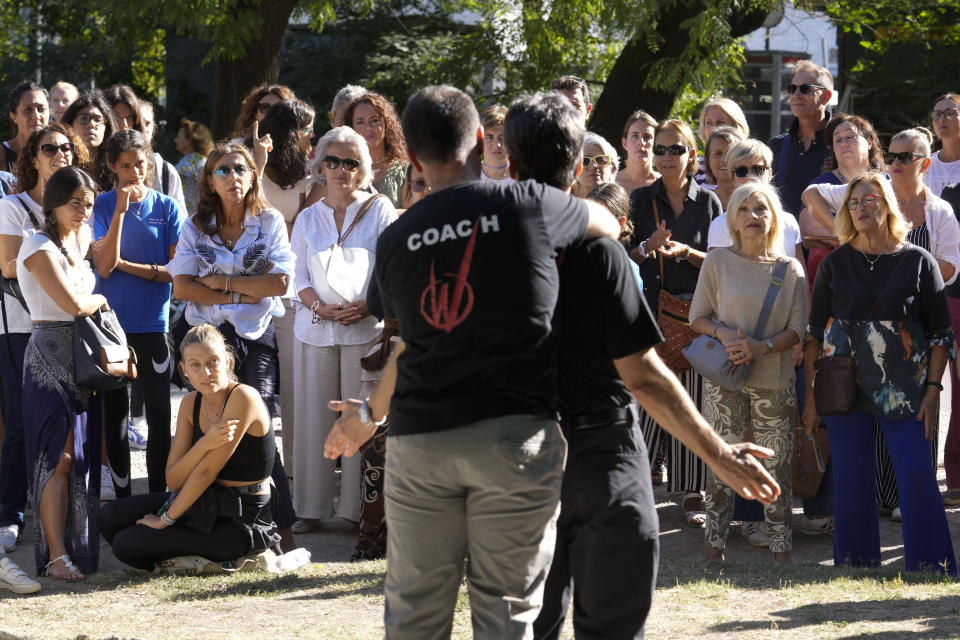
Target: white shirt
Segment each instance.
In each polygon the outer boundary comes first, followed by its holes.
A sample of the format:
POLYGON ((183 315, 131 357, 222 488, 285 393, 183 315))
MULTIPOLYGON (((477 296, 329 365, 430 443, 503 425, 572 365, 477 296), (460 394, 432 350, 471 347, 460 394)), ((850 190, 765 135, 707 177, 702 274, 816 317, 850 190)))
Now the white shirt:
MULTIPOLYGON (((336 292, 327 281, 326 268, 330 264, 333 248, 340 236, 334 221, 334 210, 323 199, 299 213, 292 234, 292 249, 297 258, 296 263, 295 288, 298 293, 312 287, 324 303, 331 304, 352 302, 336 292)), ((354 262, 359 270, 366 263, 365 274, 358 273, 356 277, 366 276, 358 299, 365 299, 374 267, 377 238, 397 217, 396 210, 388 198, 378 198, 344 239, 341 246, 345 254, 350 253, 356 258, 354 262)), ((315 346, 350 345, 364 344, 376 338, 384 325, 371 316, 351 325, 346 326, 330 321, 313 324, 311 310, 300 303, 297 308, 294 333, 299 341, 315 346)), ((348 206, 342 225, 343 233, 350 228, 364 202, 374 196, 363 192, 357 192, 358 200, 348 206)))
POLYGON ((172 198, 177 201, 185 212, 188 211, 182 185, 182 181, 178 172, 174 166, 162 158, 159 153, 153 153, 153 160, 155 172, 153 188, 157 191, 172 198), (165 165, 167 169, 168 178, 167 191, 163 190, 162 172, 165 165))
MULTIPOLYGON (((37 230, 30 218, 24 205, 32 212, 38 224, 43 225, 42 207, 26 193, 20 193, 0 199, 0 235, 14 236, 24 239, 34 234, 37 230)), ((11 333, 31 333, 33 328, 30 315, 14 297, 2 293, 6 310, 7 324, 11 333)), ((0 321, 0 334, 4 333, 4 327, 0 321)))
MULTIPOLYGON (((81 259, 76 266, 70 265, 68 260, 50 238, 43 234, 37 233, 24 239, 17 260, 18 278, 22 292, 30 310, 30 316, 33 321, 72 321, 75 317, 63 310, 42 288, 32 273, 24 265, 24 261, 39 251, 47 251, 51 253, 56 264, 63 270, 67 283, 78 296, 92 294, 95 284, 95 277, 87 261, 81 259)), ((80 232, 83 237, 78 240, 75 255, 85 255, 89 242, 90 235, 85 226, 80 232)))
MULTIPOLYGON (((796 245, 800 244, 802 240, 798 223, 795 217, 788 213, 784 213, 779 219, 783 227, 783 243, 784 255, 796 259, 796 245)), ((733 244, 727 225, 727 212, 725 212, 712 221, 709 227, 707 244, 708 250, 721 247, 727 247, 733 244)))
MULTIPOLYGON (((183 225, 174 258, 167 267, 173 276, 181 275, 204 276, 215 273, 242 276, 282 273, 292 279, 295 257, 291 251, 284 222, 280 213, 272 209, 265 209, 257 217, 246 211, 243 234, 231 251, 219 239, 215 240, 197 228, 194 215, 183 225)), ((253 340, 263 335, 273 317, 283 317, 284 310, 279 296, 264 298, 256 304, 231 304, 203 305, 193 302, 186 302, 185 318, 192 327, 206 322, 218 326, 226 322, 232 324, 239 336, 253 340)))
POLYGON ((960 160, 948 163, 942 162, 939 158, 939 151, 931 155, 932 162, 930 166, 924 174, 924 181, 930 189, 936 196, 940 196, 945 186, 960 181, 960 160))
MULTIPOLYGON (((954 273, 949 280, 945 279, 945 285, 953 284, 960 273, 960 226, 950 205, 934 193, 929 185, 926 189, 925 208, 925 219, 930 238, 930 253, 937 259, 951 264, 954 268, 954 273)), ((807 188, 816 188, 834 215, 841 208, 848 185, 815 184, 807 188)))

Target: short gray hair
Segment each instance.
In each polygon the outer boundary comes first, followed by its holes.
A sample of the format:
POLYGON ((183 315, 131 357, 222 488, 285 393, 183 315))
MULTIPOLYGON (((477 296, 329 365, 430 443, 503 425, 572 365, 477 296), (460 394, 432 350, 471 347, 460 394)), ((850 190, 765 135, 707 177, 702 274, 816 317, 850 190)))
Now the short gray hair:
POLYGON ((601 136, 593 132, 587 131, 584 138, 583 145, 584 148, 589 145, 595 145, 600 146, 604 154, 610 156, 615 175, 619 169, 619 156, 614 146, 601 136))
POLYGON ((364 138, 349 126, 342 126, 330 130, 320 138, 307 161, 306 169, 308 174, 315 181, 321 184, 325 184, 320 167, 330 145, 338 143, 354 146, 359 154, 360 165, 358 169, 357 184, 357 189, 365 189, 371 184, 373 177, 372 161, 367 144, 364 138))
POLYGON ((340 89, 335 96, 331 108, 331 114, 335 114, 339 108, 346 104, 351 103, 365 94, 368 91, 360 85, 348 84, 340 89))

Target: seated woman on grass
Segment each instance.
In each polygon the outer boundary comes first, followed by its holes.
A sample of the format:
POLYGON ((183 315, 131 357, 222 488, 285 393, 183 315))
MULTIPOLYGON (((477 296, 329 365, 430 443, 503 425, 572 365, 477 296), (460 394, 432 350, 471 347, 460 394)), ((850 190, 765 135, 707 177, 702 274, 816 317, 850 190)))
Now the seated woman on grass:
POLYGON ((279 539, 271 510, 269 481, 276 451, 270 417, 256 389, 239 383, 234 376, 233 358, 217 328, 205 323, 191 329, 181 343, 181 372, 196 390, 181 401, 176 432, 166 468, 167 485, 172 491, 127 497, 105 505, 100 512, 100 531, 112 546, 115 556, 126 564, 151 571, 156 563, 176 556, 198 555, 216 562, 230 561, 276 545, 279 539))

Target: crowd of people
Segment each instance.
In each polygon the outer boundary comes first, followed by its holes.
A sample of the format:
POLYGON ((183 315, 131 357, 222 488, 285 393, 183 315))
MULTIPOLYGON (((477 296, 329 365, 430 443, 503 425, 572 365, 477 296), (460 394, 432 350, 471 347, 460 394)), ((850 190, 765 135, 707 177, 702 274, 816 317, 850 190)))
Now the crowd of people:
MULTIPOLYGON (((932 132, 920 125, 894 135, 886 151, 868 119, 827 112, 834 84, 827 69, 800 61, 787 88, 793 124, 767 143, 752 137, 742 109, 729 98, 709 100, 696 126, 636 110, 627 116, 619 146, 586 129, 592 106, 585 81, 564 75, 547 91, 478 112, 471 97, 447 85, 424 88, 411 97, 401 115, 384 95, 350 84, 338 92, 328 113, 330 131, 316 137, 315 109, 282 84, 257 87, 244 99, 230 137, 216 144, 203 123, 179 120, 176 166, 153 151, 154 108, 123 84, 101 91, 22 83, 9 94, 14 136, 0 145, 0 269, 3 279, 0 367, 4 436, 0 464, 0 553, 16 548, 30 504, 37 574, 71 582, 97 570, 101 533, 120 560, 140 570, 191 553, 222 563, 271 548, 282 555, 334 515, 359 526, 354 559, 387 557, 385 618, 388 638, 446 637, 450 631, 458 586, 466 572, 476 638, 558 638, 571 598, 577 637, 641 637, 656 578, 659 531, 652 486, 678 493, 686 525, 704 530, 705 558, 722 561, 731 521, 751 544, 769 548, 776 562, 791 562, 794 530, 791 464, 798 430, 830 441, 821 481, 804 500, 800 533, 833 536, 835 564, 879 565, 878 513, 902 520, 906 568, 958 575, 944 506, 960 504, 960 411, 951 417, 944 456, 948 488, 941 496, 936 479, 939 404, 944 369, 950 368, 954 407, 960 400, 954 341, 960 318, 960 94, 948 93, 933 101, 932 132), (72 375, 74 320, 113 309, 139 366, 135 382, 98 393, 77 384, 72 375), (697 335, 709 337, 732 366, 750 372, 734 389, 691 365, 682 355, 697 335), (826 360, 850 364, 852 404, 839 412, 822 405, 816 377, 826 360), (146 449, 148 494, 131 495, 130 447, 146 449), (187 387, 171 438, 170 382, 187 387), (280 415, 282 452, 270 425, 280 415)), ((0 586, 28 594, 41 586, 3 556, 0 586)))

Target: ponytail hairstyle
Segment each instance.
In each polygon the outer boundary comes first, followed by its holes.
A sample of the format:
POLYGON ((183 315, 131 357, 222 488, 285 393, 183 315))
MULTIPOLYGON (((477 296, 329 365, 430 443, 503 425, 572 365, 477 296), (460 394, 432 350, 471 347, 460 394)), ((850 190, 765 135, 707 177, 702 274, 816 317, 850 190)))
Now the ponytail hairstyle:
MULTIPOLYGON (((200 344, 209 344, 223 351, 228 380, 237 384, 238 380, 235 371, 237 359, 232 349, 227 345, 223 336, 216 327, 208 323, 204 323, 193 327, 186 333, 180 344, 180 365, 182 369, 185 350, 190 346, 200 344)), ((188 378, 185 374, 180 376, 186 383, 188 378)))
POLYGON ((910 142, 918 152, 927 157, 931 155, 934 136, 930 130, 921 126, 912 128, 901 131, 892 137, 891 143, 902 140, 910 142))
MULTIPOLYGON (((119 130, 111 136, 104 144, 104 154, 110 165, 116 163, 122 153, 130 151, 142 151, 145 155, 147 162, 147 170, 145 174, 145 185, 153 187, 154 168, 151 147, 141 132, 136 129, 119 130)), ((112 172, 114 187, 119 182, 116 173, 112 172)))
POLYGON ((97 186, 92 177, 80 168, 73 166, 68 166, 60 169, 54 173, 45 185, 42 205, 43 219, 41 232, 48 236, 66 258, 71 265, 75 266, 75 262, 65 249, 62 244, 55 213, 57 208, 66 204, 72 199, 75 192, 80 189, 91 192, 95 197, 98 192, 97 186))
POLYGON ((42 139, 48 134, 56 132, 61 134, 69 140, 74 146, 74 150, 71 155, 71 166, 85 167, 90 163, 86 148, 77 134, 70 126, 57 122, 53 122, 33 132, 24 147, 21 151, 14 169, 18 193, 28 192, 36 186, 39 179, 39 174, 34 164, 34 160, 39 152, 42 139))

